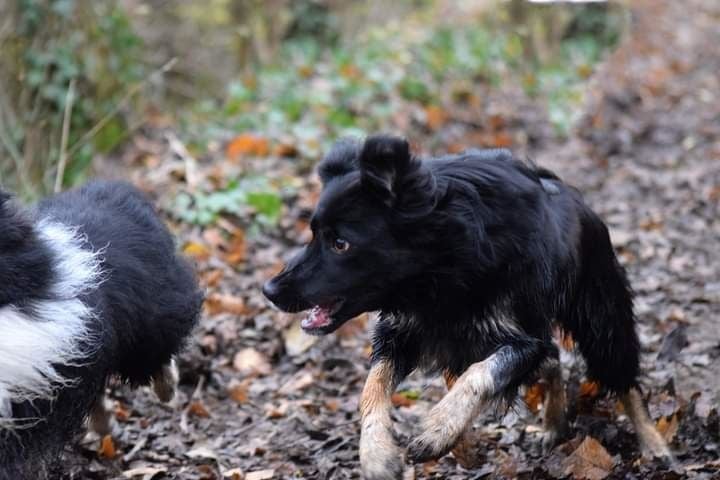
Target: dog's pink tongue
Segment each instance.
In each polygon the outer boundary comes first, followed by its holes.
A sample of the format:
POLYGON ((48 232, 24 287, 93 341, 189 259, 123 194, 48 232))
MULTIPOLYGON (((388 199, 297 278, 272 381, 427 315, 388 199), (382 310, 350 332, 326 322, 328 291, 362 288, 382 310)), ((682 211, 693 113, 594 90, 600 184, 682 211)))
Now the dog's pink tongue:
POLYGON ((308 316, 301 323, 302 328, 307 329, 314 329, 324 327, 330 324, 331 320, 326 309, 316 306, 310 312, 308 316))

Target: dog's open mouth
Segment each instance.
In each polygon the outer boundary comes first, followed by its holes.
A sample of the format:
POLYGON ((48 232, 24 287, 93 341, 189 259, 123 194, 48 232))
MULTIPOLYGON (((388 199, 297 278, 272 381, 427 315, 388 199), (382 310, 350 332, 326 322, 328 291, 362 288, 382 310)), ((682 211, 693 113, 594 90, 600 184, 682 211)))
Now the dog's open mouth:
POLYGON ((326 304, 313 307, 306 318, 302 320, 301 327, 309 333, 328 333, 334 329, 333 326, 343 323, 332 317, 342 309, 344 303, 344 299, 340 298, 326 304))

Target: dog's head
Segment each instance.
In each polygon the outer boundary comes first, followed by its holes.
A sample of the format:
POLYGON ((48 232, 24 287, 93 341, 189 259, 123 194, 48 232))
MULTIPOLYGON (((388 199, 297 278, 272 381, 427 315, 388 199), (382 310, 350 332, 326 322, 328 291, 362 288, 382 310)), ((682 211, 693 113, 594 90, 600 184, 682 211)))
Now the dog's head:
POLYGON ((372 136, 361 142, 341 139, 320 163, 319 172, 324 187, 311 221, 313 240, 298 254, 292 258, 281 273, 266 283, 263 289, 266 296, 282 310, 294 312, 312 309, 301 325, 308 333, 325 334, 332 332, 348 320, 364 312, 382 309, 385 301, 399 282, 422 271, 424 259, 413 250, 412 241, 397 221, 398 213, 406 206, 418 207, 424 202, 418 192, 428 193, 428 189, 417 183, 429 178, 420 161, 411 156, 408 143, 404 139, 387 136, 372 136))

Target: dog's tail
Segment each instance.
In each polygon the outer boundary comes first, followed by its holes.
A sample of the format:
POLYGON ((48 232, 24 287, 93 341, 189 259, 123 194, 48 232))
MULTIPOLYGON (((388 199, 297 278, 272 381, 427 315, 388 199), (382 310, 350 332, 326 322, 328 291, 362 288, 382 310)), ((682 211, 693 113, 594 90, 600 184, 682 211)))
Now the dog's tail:
POLYGON ((587 363, 588 377, 610 391, 624 394, 632 387, 636 386, 639 373, 639 342, 635 327, 632 292, 624 270, 616 258, 607 228, 600 218, 585 205, 577 193, 577 204, 580 215, 579 272, 570 282, 567 304, 558 319, 563 329, 571 334, 587 363))

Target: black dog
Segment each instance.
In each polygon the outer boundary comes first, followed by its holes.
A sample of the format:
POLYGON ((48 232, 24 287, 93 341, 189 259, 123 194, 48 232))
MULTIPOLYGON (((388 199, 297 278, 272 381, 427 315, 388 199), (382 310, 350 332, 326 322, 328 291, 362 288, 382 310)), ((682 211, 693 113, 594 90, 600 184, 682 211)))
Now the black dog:
POLYGON ((629 283, 615 256, 605 224, 585 204, 579 192, 561 182, 553 173, 518 162, 507 150, 476 150, 423 162, 411 155, 406 140, 376 135, 363 143, 341 140, 318 166, 324 188, 311 222, 314 240, 263 288, 266 296, 284 311, 313 310, 302 326, 311 334, 327 334, 362 312, 380 310, 381 314, 374 334, 372 367, 361 400, 362 430, 360 446, 361 466, 366 479, 398 478, 402 470, 402 454, 393 441, 390 396, 397 383, 417 367, 445 373, 450 391, 424 421, 421 434, 408 447, 409 458, 418 461, 439 457, 454 447, 459 461, 471 465, 472 440, 466 431, 482 405, 492 400, 513 398, 519 386, 544 376, 550 391, 545 404, 546 446, 551 446, 566 429, 564 385, 552 333, 555 324, 574 338, 587 364, 588 376, 621 398, 646 453, 669 458, 670 452, 651 422, 638 390, 639 349, 629 283))
POLYGON ((203 298, 190 265, 176 255, 172 237, 144 196, 128 184, 98 182, 46 199, 35 208, 24 211, 8 195, 0 192, 0 479, 42 478, 55 469, 59 449, 78 431, 91 410, 96 423, 103 420, 102 395, 108 376, 115 375, 135 385, 152 383, 162 400, 171 399, 177 378, 172 361, 196 323, 203 298))

